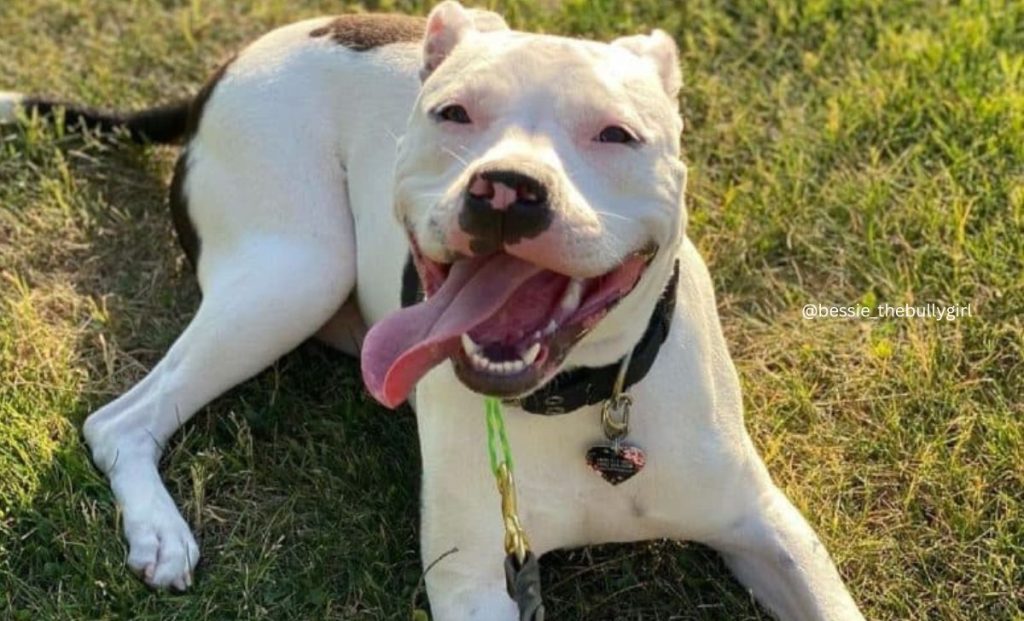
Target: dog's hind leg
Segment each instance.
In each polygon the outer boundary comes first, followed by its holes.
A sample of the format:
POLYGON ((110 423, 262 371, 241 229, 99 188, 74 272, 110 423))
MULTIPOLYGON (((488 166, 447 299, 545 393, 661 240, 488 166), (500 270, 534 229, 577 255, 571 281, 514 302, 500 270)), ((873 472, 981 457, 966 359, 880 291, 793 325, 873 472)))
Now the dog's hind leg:
POLYGON ((108 475, 114 494, 123 511, 123 528, 130 549, 128 563, 150 586, 186 589, 200 554, 194 538, 160 478, 157 465, 163 448, 172 434, 202 406, 225 391, 253 375, 316 332, 338 309, 353 288, 355 277, 354 241, 332 237, 327 240, 306 237, 265 235, 238 242, 227 254, 221 247, 218 259, 202 266, 204 298, 195 317, 166 355, 139 384, 89 417, 83 430, 96 465, 108 475))

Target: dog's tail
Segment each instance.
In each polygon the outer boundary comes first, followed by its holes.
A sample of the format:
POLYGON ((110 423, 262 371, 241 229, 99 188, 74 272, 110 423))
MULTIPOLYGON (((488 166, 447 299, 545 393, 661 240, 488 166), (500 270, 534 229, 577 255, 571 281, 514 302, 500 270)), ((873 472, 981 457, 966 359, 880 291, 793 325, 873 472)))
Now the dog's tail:
POLYGON ((52 99, 28 96, 14 92, 0 91, 0 124, 12 122, 17 118, 19 109, 30 116, 34 113, 42 117, 61 121, 66 130, 74 131, 83 127, 93 131, 107 133, 123 127, 134 142, 145 143, 172 144, 180 141, 187 131, 191 104, 191 99, 131 112, 114 112, 94 109, 52 99), (63 110, 62 116, 57 110, 63 110))

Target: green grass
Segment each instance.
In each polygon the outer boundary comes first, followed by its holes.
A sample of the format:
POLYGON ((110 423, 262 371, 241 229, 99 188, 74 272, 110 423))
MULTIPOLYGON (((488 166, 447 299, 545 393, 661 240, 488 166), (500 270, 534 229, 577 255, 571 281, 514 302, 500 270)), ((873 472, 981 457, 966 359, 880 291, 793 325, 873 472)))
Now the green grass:
MULTIPOLYGON (((691 233, 712 267, 725 329, 743 381, 749 427, 775 478, 816 527, 869 619, 1024 620, 1024 6, 1011 2, 890 2, 879 0, 710 2, 514 0, 499 7, 516 27, 605 38, 659 26, 673 33, 682 46, 686 159, 691 166, 691 233), (803 303, 972 303, 975 315, 954 322, 803 320, 803 303)), ((38 123, 0 133, 0 619, 407 619, 427 602, 418 590, 418 447, 411 415, 386 413, 361 394, 355 363, 310 343, 210 406, 179 434, 164 460, 166 479, 200 537, 205 557, 196 588, 184 597, 150 592, 126 571, 113 496, 89 462, 78 431, 85 415, 141 378, 186 324, 198 300, 197 289, 172 235, 164 200, 173 151, 67 136, 38 123)), ((0 5, 0 87, 53 94, 98 105, 138 106, 192 92, 218 61, 274 25, 345 8, 338 1, 4 0, 0 5)), ((654 543, 562 552, 545 560, 544 585, 553 619, 766 619, 711 552, 692 544, 654 543)), ((424 11, 418 3, 387 2, 366 8, 424 11)))

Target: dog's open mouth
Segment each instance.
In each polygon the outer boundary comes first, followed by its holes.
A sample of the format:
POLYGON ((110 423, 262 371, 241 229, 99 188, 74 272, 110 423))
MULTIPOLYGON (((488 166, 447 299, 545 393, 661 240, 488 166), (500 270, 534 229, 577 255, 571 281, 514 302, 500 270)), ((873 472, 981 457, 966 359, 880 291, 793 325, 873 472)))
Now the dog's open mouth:
POLYGON ((520 396, 537 388, 555 372, 574 344, 589 332, 635 286, 656 252, 651 248, 631 254, 616 268, 595 278, 577 278, 546 269, 503 252, 441 265, 421 255, 413 244, 414 261, 428 299, 423 302, 396 312, 372 327, 363 344, 362 367, 365 384, 376 399, 388 407, 395 407, 405 400, 417 381, 436 365, 450 358, 460 379, 470 389, 483 394, 502 397, 520 396))

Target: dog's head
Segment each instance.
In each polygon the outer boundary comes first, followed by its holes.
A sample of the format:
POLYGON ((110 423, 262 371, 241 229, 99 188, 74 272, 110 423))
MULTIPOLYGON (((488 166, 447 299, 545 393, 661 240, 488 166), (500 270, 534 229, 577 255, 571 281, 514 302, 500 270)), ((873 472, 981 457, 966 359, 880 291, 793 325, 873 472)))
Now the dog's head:
POLYGON ((407 230, 427 301, 390 317, 373 328, 364 345, 363 369, 368 388, 386 406, 400 404, 422 374, 450 357, 462 382, 476 392, 503 397, 527 395, 567 365, 606 364, 622 356, 638 339, 667 280, 685 226, 684 191, 687 171, 679 158, 680 119, 677 98, 681 82, 675 43, 663 32, 621 38, 609 44, 511 31, 497 14, 467 10, 451 0, 436 7, 428 19, 423 45, 422 88, 397 155, 395 202, 397 215, 407 230))

